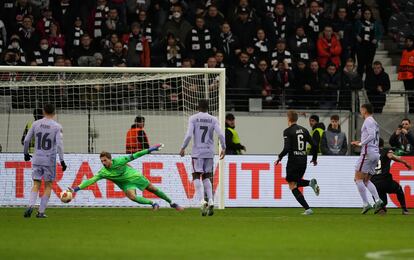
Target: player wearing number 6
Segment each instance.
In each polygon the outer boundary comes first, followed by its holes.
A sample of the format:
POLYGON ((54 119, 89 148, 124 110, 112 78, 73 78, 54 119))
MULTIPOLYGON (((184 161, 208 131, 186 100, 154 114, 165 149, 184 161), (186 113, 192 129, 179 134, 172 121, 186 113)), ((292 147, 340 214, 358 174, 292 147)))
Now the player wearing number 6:
POLYGON ((77 192, 85 188, 102 179, 106 179, 115 183, 119 188, 123 190, 126 196, 131 200, 139 204, 144 204, 151 205, 154 211, 159 209, 159 204, 141 196, 137 196, 136 189, 143 191, 146 190, 156 195, 170 204, 170 206, 178 211, 185 210, 177 204, 172 202, 170 198, 160 189, 152 185, 148 179, 135 169, 127 164, 140 157, 155 151, 159 150, 164 146, 161 144, 157 144, 147 149, 137 152, 130 155, 117 157, 112 159, 112 155, 107 152, 101 152, 100 157, 101 162, 104 167, 101 168, 98 173, 91 178, 82 182, 78 187, 68 188, 72 192, 77 192))
POLYGON ((50 104, 46 104, 43 109, 44 118, 34 122, 27 134, 24 140, 24 160, 29 162, 32 156, 29 153, 29 148, 33 135, 35 138, 35 151, 32 162, 33 171, 32 172, 33 186, 29 198, 29 207, 25 210, 24 217, 28 218, 31 216, 39 191, 42 179, 43 178, 45 185, 45 189, 43 197, 41 199, 39 210, 36 217, 40 218, 44 218, 48 217, 44 213, 50 197, 52 185, 56 174, 56 154, 58 153, 63 172, 66 170, 66 166, 63 156, 63 147, 62 126, 54 120, 55 112, 55 107, 50 104))
POLYGON ((310 215, 314 213, 307 203, 302 193, 298 188, 300 187, 311 186, 317 196, 319 195, 319 187, 315 179, 310 180, 305 180, 303 179, 307 166, 307 156, 306 145, 308 142, 311 146, 311 153, 313 157, 311 162, 316 166, 317 164, 317 159, 318 145, 314 143, 312 137, 304 127, 297 125, 298 115, 295 111, 288 111, 287 115, 289 128, 285 129, 283 134, 284 138, 284 150, 279 154, 278 159, 275 164, 278 165, 284 156, 288 154, 288 160, 286 168, 286 180, 288 183, 290 189, 298 202, 304 207, 305 211, 302 215, 310 215))
POLYGON ((187 131, 180 153, 181 157, 185 155, 185 150, 193 136, 192 155, 193 179, 197 196, 201 201, 201 210, 202 216, 213 215, 213 207, 214 209, 212 182, 214 163, 214 131, 219 137, 221 147, 220 160, 224 158, 226 147, 224 134, 220 128, 217 118, 207 113, 208 109, 208 100, 200 100, 198 106, 199 113, 193 115, 189 118, 187 131), (204 193, 205 191, 208 201, 207 203, 204 199, 204 193), (203 181, 201 183, 200 176, 203 181))

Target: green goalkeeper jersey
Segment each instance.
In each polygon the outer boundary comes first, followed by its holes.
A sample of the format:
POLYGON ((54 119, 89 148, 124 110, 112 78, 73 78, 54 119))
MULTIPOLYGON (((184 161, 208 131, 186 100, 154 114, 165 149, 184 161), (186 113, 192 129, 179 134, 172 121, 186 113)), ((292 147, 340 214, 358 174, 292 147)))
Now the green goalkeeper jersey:
POLYGON ((136 181, 137 179, 146 178, 135 169, 128 165, 127 163, 149 153, 148 149, 135 153, 131 155, 123 156, 112 159, 112 166, 109 168, 104 167, 100 169, 98 173, 91 178, 82 182, 79 186, 80 189, 83 189, 102 179, 107 179, 112 181, 120 187, 126 186, 125 184, 136 181))

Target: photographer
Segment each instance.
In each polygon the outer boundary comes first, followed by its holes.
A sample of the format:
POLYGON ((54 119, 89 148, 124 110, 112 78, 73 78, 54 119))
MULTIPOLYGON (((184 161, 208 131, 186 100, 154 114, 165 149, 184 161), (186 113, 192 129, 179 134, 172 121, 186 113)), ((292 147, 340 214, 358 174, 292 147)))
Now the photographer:
POLYGON ((396 149, 395 152, 396 155, 413 155, 414 153, 414 136, 410 129, 411 127, 411 121, 407 118, 406 118, 401 121, 401 123, 396 130, 392 135, 389 140, 389 144, 394 148, 396 149))

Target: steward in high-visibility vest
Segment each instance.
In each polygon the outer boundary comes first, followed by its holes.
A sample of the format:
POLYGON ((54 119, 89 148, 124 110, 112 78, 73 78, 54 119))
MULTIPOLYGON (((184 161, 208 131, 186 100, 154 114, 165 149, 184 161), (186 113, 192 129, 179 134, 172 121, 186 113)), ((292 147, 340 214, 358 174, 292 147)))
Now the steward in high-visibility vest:
POLYGON ((135 122, 128 131, 126 135, 126 153, 128 154, 132 154, 149 148, 149 141, 144 129, 145 122, 145 118, 141 116, 137 116, 135 119, 135 122))
MULTIPOLYGON (((314 142, 314 144, 316 144, 318 155, 322 154, 321 153, 321 142, 323 134, 325 130, 326 129, 324 124, 319 122, 319 117, 316 115, 312 115, 310 118, 310 124, 312 127, 311 135, 314 142)), ((311 151, 311 147, 309 144, 307 147, 307 152, 309 155, 311 151)))
MULTIPOLYGON (((36 109, 34 109, 33 113, 34 121, 30 121, 26 124, 21 140, 22 145, 24 145, 24 140, 28 132, 32 126, 33 122, 39 120, 43 118, 43 110, 40 108, 36 109)), ((29 153, 33 153, 34 151, 35 142, 35 138, 32 138, 32 139, 29 145, 29 153)))
POLYGON ((246 148, 240 143, 240 139, 238 134, 236 130, 235 129, 235 118, 233 114, 227 114, 226 117, 226 128, 225 132, 226 146, 226 154, 231 155, 241 155, 243 150, 246 151, 246 148))

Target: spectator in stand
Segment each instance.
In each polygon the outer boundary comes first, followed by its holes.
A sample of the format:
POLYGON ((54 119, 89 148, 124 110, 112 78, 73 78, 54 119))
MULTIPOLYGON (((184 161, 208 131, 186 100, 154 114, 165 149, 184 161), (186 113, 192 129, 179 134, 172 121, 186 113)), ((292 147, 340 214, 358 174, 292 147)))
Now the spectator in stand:
POLYGON ((95 52, 95 48, 90 44, 92 44, 92 40, 90 36, 88 36, 90 35, 85 33, 81 38, 81 44, 78 48, 74 49, 72 54, 71 56, 75 65, 80 66, 95 66, 96 64, 96 60, 94 56, 95 52))
POLYGON ((386 103, 386 94, 390 89, 390 81, 389 76, 384 70, 380 61, 375 61, 373 64, 372 69, 367 73, 365 81, 365 87, 369 101, 373 105, 374 109, 374 113, 382 113, 383 108, 386 103))
POLYGON ((224 68, 227 66, 224 63, 224 53, 218 50, 215 54, 214 56, 217 62, 217 68, 224 68))
POLYGON ((318 60, 319 64, 321 68, 326 68, 328 63, 333 63, 338 69, 341 61, 340 57, 342 49, 340 42, 336 36, 333 32, 332 26, 328 25, 324 29, 322 37, 319 38, 317 42, 318 60))
POLYGON ((406 118, 404 118, 401 122, 401 123, 395 131, 391 136, 389 140, 389 144, 394 148, 396 149, 395 153, 398 155, 414 155, 414 135, 412 131, 411 130, 411 123, 410 119, 406 118))
POLYGON ((312 74, 310 70, 307 66, 305 60, 298 59, 296 66, 293 69, 294 79, 295 99, 293 105, 293 107, 301 109, 311 109, 315 107, 315 96, 316 92, 314 88, 310 82, 312 78, 312 74))
POLYGON ((127 32, 127 27, 123 22, 118 15, 118 10, 115 8, 111 7, 109 10, 107 18, 105 22, 104 31, 104 36, 110 35, 114 33, 121 35, 127 32))
POLYGON ((35 7, 40 10, 44 10, 42 9, 49 7, 50 3, 50 0, 30 0, 30 3, 35 7))
POLYGON ((320 32, 324 29, 327 22, 326 22, 324 17, 323 16, 320 11, 320 7, 319 2, 315 1, 311 1, 309 5, 309 14, 305 22, 307 34, 312 40, 313 42, 317 42, 320 32))
POLYGON ((221 32, 219 37, 216 43, 216 48, 220 50, 224 53, 224 62, 225 64, 234 65, 237 61, 236 57, 240 54, 241 50, 240 44, 237 37, 231 32, 231 28, 229 23, 228 22, 224 22, 221 27, 221 32))
POLYGON ((248 109, 247 101, 249 97, 254 91, 255 84, 257 81, 256 77, 256 73, 254 64, 249 63, 250 56, 245 52, 241 52, 239 55, 239 60, 234 67, 232 75, 231 84, 232 89, 227 92, 229 96, 230 102, 234 105, 236 109, 240 110, 247 111, 248 109))
POLYGON ((242 151, 246 151, 246 147, 241 144, 240 139, 238 133, 235 129, 235 118, 233 114, 230 113, 226 115, 225 121, 226 127, 225 131, 226 149, 226 155, 241 155, 242 151))
POLYGON ((274 13, 272 16, 268 17, 265 18, 266 30, 268 36, 272 43, 275 43, 277 40, 282 39, 286 39, 291 32, 292 30, 292 25, 290 22, 290 20, 285 11, 285 7, 283 3, 281 2, 277 2, 274 9, 274 13))
POLYGON ((23 25, 24 19, 26 17, 32 17, 32 20, 34 17, 38 17, 38 9, 31 4, 30 1, 26 0, 17 0, 15 6, 10 10, 10 14, 9 19, 7 23, 9 27, 10 25, 11 29, 10 31, 15 32, 19 30, 23 25))
POLYGON ((144 129, 145 123, 145 118, 142 116, 137 116, 134 121, 134 123, 128 131, 126 137, 126 153, 128 154, 132 154, 149 148, 150 144, 146 133, 144 129))
POLYGON ((256 55, 258 59, 264 59, 268 60, 271 49, 271 47, 270 42, 266 36, 264 29, 258 29, 257 32, 256 36, 253 40, 253 42, 255 50, 256 55))
POLYGON ((242 49, 246 48, 247 45, 251 43, 256 33, 257 28, 257 24, 255 20, 249 17, 250 10, 246 8, 240 8, 238 11, 238 18, 236 19, 231 27, 233 32, 238 39, 241 47, 242 49))
POLYGON ((40 37, 45 37, 49 35, 50 33, 50 27, 52 23, 56 23, 52 15, 52 11, 48 8, 46 8, 42 10, 42 18, 37 22, 36 27, 36 31, 39 33, 40 37))
POLYGON ((81 21, 80 17, 76 17, 74 22, 73 27, 68 34, 69 35, 68 40, 67 42, 66 40, 66 46, 69 48, 65 51, 68 52, 72 49, 77 48, 79 45, 80 47, 80 40, 84 32, 82 24, 82 19, 81 21))
POLYGON ((363 12, 363 17, 359 20, 356 21, 356 33, 357 45, 356 45, 358 64, 358 73, 362 76, 364 72, 366 73, 371 68, 378 44, 382 36, 381 27, 379 23, 373 18, 372 11, 369 9, 365 9, 363 12))
POLYGON ((62 34, 66 36, 64 37, 69 37, 72 30, 73 25, 75 21, 76 16, 75 16, 79 11, 80 7, 78 1, 65 0, 61 0, 59 1, 51 1, 50 7, 52 11, 53 17, 58 23, 60 27, 62 34))
POLYGON ((183 16, 183 7, 179 4, 175 4, 172 8, 172 18, 165 23, 163 31, 163 35, 165 36, 169 33, 172 33, 180 42, 185 43, 187 38, 187 36, 190 32, 192 28, 191 24, 184 19, 183 16))
POLYGON ((44 38, 40 40, 40 41, 38 49, 35 50, 30 58, 30 60, 34 60, 38 66, 53 66, 54 64, 54 52, 52 48, 50 48, 48 41, 46 38, 44 38))
POLYGON ((206 27, 209 29, 212 35, 213 39, 217 39, 221 33, 220 28, 222 24, 223 24, 225 20, 223 14, 218 11, 217 7, 213 4, 209 5, 206 13, 204 18, 206 27))
MULTIPOLYGON (((127 0, 110 0, 110 4, 111 8, 115 8, 117 11, 117 13, 121 22, 125 25, 127 22, 127 3, 126 5, 127 0)), ((142 0, 139 1, 142 2, 142 0)))
POLYGON ((127 67, 149 67, 151 62, 150 55, 150 49, 148 41, 142 34, 139 22, 134 22, 131 26, 131 33, 128 35, 124 35, 123 41, 127 49, 127 67))
POLYGON ((0 18, 0 56, 1 56, 5 49, 7 45, 7 31, 4 23, 0 18))
POLYGON ((120 42, 118 42, 114 44, 113 49, 104 59, 104 66, 111 67, 113 67, 126 66, 127 62, 126 57, 124 54, 123 44, 120 42))
POLYGON ((276 44, 276 48, 273 51, 271 55, 271 64, 274 70, 278 70, 279 64, 280 63, 284 64, 286 63, 288 67, 288 69, 292 70, 292 59, 291 54, 290 52, 286 50, 286 40, 284 39, 279 39, 276 44))
POLYGON ((164 52, 164 59, 163 66, 170 67, 182 67, 182 60, 184 56, 185 58, 185 49, 183 45, 179 42, 177 40, 174 35, 170 33, 170 34, 167 35, 167 38, 163 48, 164 52))
POLYGON ((113 48, 115 44, 115 43, 120 42, 120 40, 118 34, 114 33, 109 36, 108 35, 108 39, 106 39, 104 44, 103 47, 103 53, 106 55, 113 52, 113 48))
POLYGON ((284 62, 279 62, 275 71, 275 79, 277 88, 281 89, 282 97, 282 105, 287 105, 290 106, 293 104, 294 94, 294 75, 290 66, 287 60, 282 61, 284 62), (284 102, 286 103, 283 104, 283 96, 284 98, 284 102))
MULTIPOLYGON (((404 86, 406 91, 414 91, 414 35, 411 35, 406 38, 405 43, 405 49, 403 50, 398 71, 398 80, 402 80, 404 82, 404 86)), ((409 113, 414 113, 414 93, 408 93, 409 113)))
POLYGON ((141 1, 133 0, 127 0, 126 3, 127 19, 127 23, 130 24, 135 21, 139 20, 139 15, 140 11, 142 11, 147 12, 150 8, 151 2, 153 1, 147 0, 139 0, 141 1))
POLYGON ((403 45, 405 37, 414 34, 414 28, 411 27, 411 21, 409 17, 408 17, 406 13, 398 10, 394 13, 391 16, 388 23, 388 35, 390 35, 394 41, 400 45, 403 45))
POLYGON ((9 46, 7 47, 7 51, 11 51, 15 54, 14 56, 18 58, 18 64, 22 65, 26 65, 27 62, 26 57, 26 52, 23 50, 20 38, 17 34, 13 34, 10 38, 9 42, 10 42, 9 46))
POLYGON ((347 12, 350 20, 357 20, 361 19, 363 12, 363 10, 367 8, 367 6, 364 1, 365 0, 347 0, 346 3, 347 12))
POLYGON ((293 58, 293 60, 297 62, 297 61, 301 60, 307 62, 314 58, 315 49, 315 45, 313 41, 305 34, 305 31, 303 26, 299 25, 296 29, 296 34, 292 37, 290 37, 288 44, 289 50, 291 51, 293 58))
POLYGON ((268 64, 265 58, 258 61, 256 88, 261 96, 262 100, 263 108, 269 109, 276 109, 279 104, 279 98, 281 91, 279 87, 276 83, 275 74, 273 70, 269 68, 268 64))
POLYGON ((101 39, 105 37, 105 29, 106 25, 105 23, 108 17, 109 9, 109 7, 106 0, 97 0, 96 2, 96 6, 92 11, 89 17, 88 22, 88 30, 90 34, 93 38, 97 48, 100 44, 101 39))
POLYGON ((143 10, 140 10, 138 14, 138 22, 140 25, 144 36, 148 41, 151 47, 152 42, 153 44, 153 40, 155 37, 154 32, 151 21, 149 20, 147 16, 147 12, 143 10))
POLYGON ((347 12, 345 7, 339 7, 337 11, 336 16, 332 23, 333 30, 338 36, 342 48, 341 57, 341 64, 344 65, 349 58, 355 59, 355 39, 353 22, 347 18, 347 12))
POLYGON ((313 98, 313 102, 312 102, 315 108, 319 108, 320 104, 321 103, 319 102, 323 100, 321 96, 321 87, 324 70, 319 67, 319 62, 318 64, 317 60, 312 60, 309 65, 310 71, 310 76, 307 82, 311 89, 311 92, 309 92, 309 95, 314 95, 313 98))
POLYGON ((14 50, 7 49, 4 53, 3 58, 2 62, 1 60, 1 65, 10 66, 22 66, 27 64, 22 63, 21 59, 20 58, 20 53, 14 50))
POLYGON ((40 39, 38 32, 37 32, 33 26, 33 20, 31 16, 25 16, 23 19, 23 23, 19 30, 19 36, 21 43, 21 48, 27 53, 31 53, 33 52, 35 47, 37 46, 40 39))
POLYGON ((338 109, 343 110, 352 110, 352 104, 359 104, 358 99, 358 93, 357 91, 362 89, 363 85, 361 76, 357 73, 355 64, 352 59, 348 59, 346 62, 342 72, 342 79, 339 92, 339 98, 338 109), (354 97, 356 98, 352 102, 352 95, 353 91, 355 93, 354 97))
POLYGON ((192 57, 194 57, 196 62, 195 67, 202 67, 207 58, 213 54, 212 41, 212 36, 209 30, 205 27, 205 23, 203 17, 196 17, 195 25, 191 31, 187 38, 187 45, 186 43, 187 48, 191 53, 192 57))
MULTIPOLYGON (((326 128, 323 122, 319 122, 319 116, 315 115, 311 115, 309 119, 309 123, 312 130, 310 134, 315 145, 316 145, 318 154, 321 154, 321 149, 322 137, 324 132, 326 128)), ((310 154, 311 152, 311 147, 308 143, 307 149, 307 153, 310 154)))
POLYGON ((48 42, 50 47, 53 48, 53 55, 63 55, 63 51, 65 48, 65 37, 60 32, 60 30, 57 23, 53 22, 52 22, 50 26, 50 28, 48 38, 48 42))
POLYGON ((321 98, 320 107, 323 109, 336 109, 337 107, 339 97, 338 92, 341 88, 341 74, 338 70, 336 65, 332 63, 328 63, 327 68, 326 66, 326 71, 323 75, 321 81, 321 98))
POLYGON ((307 9, 307 1, 305 0, 289 0, 291 1, 286 1, 286 11, 293 28, 296 28, 302 24, 306 17, 307 9))
POLYGON ((330 119, 330 124, 327 130, 323 133, 321 141, 321 151, 323 155, 346 155, 348 149, 348 145, 347 140, 345 133, 341 131, 341 128, 339 122, 339 115, 332 115, 330 119))

